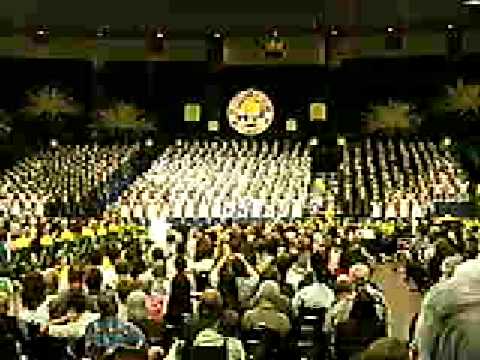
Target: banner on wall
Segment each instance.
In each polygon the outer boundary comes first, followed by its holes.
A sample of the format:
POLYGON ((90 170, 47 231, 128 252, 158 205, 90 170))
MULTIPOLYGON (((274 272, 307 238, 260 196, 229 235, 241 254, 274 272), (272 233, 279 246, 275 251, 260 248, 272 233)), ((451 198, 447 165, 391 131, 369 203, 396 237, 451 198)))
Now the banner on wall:
POLYGON ((184 105, 184 121, 187 122, 200 122, 201 112, 201 108, 200 104, 196 103, 188 103, 184 105))
POLYGON ((326 104, 324 103, 311 103, 310 106, 310 120, 313 121, 326 121, 326 104))

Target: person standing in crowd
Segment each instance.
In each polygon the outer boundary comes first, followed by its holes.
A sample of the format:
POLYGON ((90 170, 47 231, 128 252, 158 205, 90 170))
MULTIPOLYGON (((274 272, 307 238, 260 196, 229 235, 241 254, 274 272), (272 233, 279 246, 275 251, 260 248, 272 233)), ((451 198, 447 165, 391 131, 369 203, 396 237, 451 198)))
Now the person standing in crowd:
POLYGON ((431 288, 424 298, 417 324, 414 341, 418 355, 418 360, 437 359, 443 360, 460 359, 476 359, 480 354, 480 344, 477 340, 480 329, 480 322, 477 315, 480 310, 480 260, 476 258, 465 262, 457 267, 452 278, 439 283, 431 288))
POLYGON ((179 325, 182 321, 182 314, 191 314, 193 310, 193 306, 191 300, 191 291, 192 285, 189 279, 185 273, 186 267, 186 260, 182 257, 177 257, 175 261, 175 267, 177 272, 171 283, 171 287, 168 311, 167 312, 167 317, 171 323, 179 325))

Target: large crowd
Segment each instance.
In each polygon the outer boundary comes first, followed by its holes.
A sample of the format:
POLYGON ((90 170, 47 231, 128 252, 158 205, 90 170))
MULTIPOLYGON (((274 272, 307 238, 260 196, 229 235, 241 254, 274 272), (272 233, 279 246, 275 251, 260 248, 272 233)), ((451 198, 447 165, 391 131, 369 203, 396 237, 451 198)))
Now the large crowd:
MULTIPOLYGON (((148 207, 136 213, 115 207, 96 217, 55 218, 41 217, 42 221, 31 222, 27 232, 19 222, 14 227, 6 216, 2 220, 0 234, 0 338, 2 358, 55 359, 206 359, 364 359, 477 359, 480 354, 475 338, 478 328, 480 262, 478 258, 478 223, 469 224, 463 218, 440 222, 424 215, 414 224, 404 219, 347 218, 326 214, 316 217, 296 216, 292 213, 245 217, 221 215, 215 225, 166 224, 176 214, 157 210, 148 217, 148 207), (413 290, 423 293, 423 305, 412 324, 409 340, 393 338, 393 303, 387 301, 381 283, 373 275, 382 266, 405 271, 405 279, 413 290)), ((146 172, 123 194, 117 188, 118 204, 139 205, 128 196, 147 202, 168 204, 193 198, 199 206, 200 192, 192 183, 201 175, 210 175, 203 181, 222 193, 222 201, 237 201, 243 194, 239 189, 262 199, 258 192, 269 176, 276 178, 274 156, 291 176, 293 186, 290 191, 288 179, 274 180, 302 202, 310 195, 299 177, 309 166, 301 156, 290 164, 286 151, 300 151, 299 147, 291 149, 267 151, 238 144, 233 150, 217 148, 219 162, 232 164, 225 168, 236 174, 234 184, 213 181, 223 168, 215 168, 214 152, 181 146, 169 148, 151 168, 164 170, 146 172), (230 152, 265 156, 265 174, 257 167, 263 162, 233 162, 241 158, 230 152), (245 183, 238 181, 242 175, 258 172, 258 177, 245 183), (211 165, 208 171, 196 165, 200 159, 211 165)), ((266 203, 281 200, 280 195, 266 195, 266 203)), ((214 202, 216 192, 204 200, 214 202)), ((435 175, 424 182, 434 181, 435 175)))
POLYGON ((146 173, 136 179, 135 184, 123 193, 118 205, 125 220, 139 222, 161 216, 178 219, 191 218, 296 218, 301 217, 309 199, 309 186, 311 178, 309 149, 298 143, 292 144, 275 141, 271 144, 266 142, 246 141, 241 142, 213 141, 203 143, 185 140, 167 148, 146 173))
POLYGON ((342 162, 340 166, 340 174, 342 193, 342 211, 347 214, 359 216, 370 216, 374 218, 402 218, 406 219, 421 218, 434 215, 436 202, 468 202, 470 184, 460 163, 450 151, 431 141, 423 141, 407 142, 401 139, 395 142, 391 139, 385 140, 373 140, 368 138, 359 144, 349 147, 345 146, 342 151, 342 162))

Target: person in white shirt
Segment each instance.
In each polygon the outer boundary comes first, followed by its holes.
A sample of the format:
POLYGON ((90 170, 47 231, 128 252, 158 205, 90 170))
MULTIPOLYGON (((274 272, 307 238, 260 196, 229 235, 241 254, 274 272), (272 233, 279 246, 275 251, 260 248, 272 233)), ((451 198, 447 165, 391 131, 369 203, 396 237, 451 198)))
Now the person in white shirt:
POLYGON ((193 199, 189 198, 186 200, 185 209, 185 214, 184 214, 186 218, 194 218, 195 214, 195 208, 193 199))
POLYGON ((395 206, 392 200, 387 201, 385 217, 388 219, 395 219, 396 217, 396 213, 395 206))
POLYGON ((382 217, 382 204, 379 202, 372 202, 372 212, 371 216, 374 218, 378 219, 382 217))
POLYGON ((299 258, 298 261, 293 264, 287 272, 286 277, 286 283, 292 286, 295 291, 297 291, 300 283, 311 269, 310 270, 309 258, 306 254, 302 254, 299 258))
POLYGON ((144 218, 143 213, 143 206, 141 203, 137 203, 134 208, 134 214, 133 214, 136 221, 139 222, 144 218))
POLYGON ((263 204, 261 200, 259 199, 253 199, 252 202, 252 211, 251 213, 253 218, 261 218, 262 216, 263 208, 263 204))
POLYGON ((422 218, 423 213, 422 212, 422 208, 419 202, 418 197, 417 197, 412 200, 412 218, 414 219, 418 219, 422 218))
POLYGON ((216 197, 213 202, 211 210, 211 214, 213 218, 221 218, 222 214, 222 205, 220 201, 221 200, 217 198, 219 197, 216 197))
POLYGON ((314 309, 323 308, 327 309, 331 307, 335 299, 335 295, 333 291, 328 287, 324 284, 314 281, 314 277, 313 273, 309 273, 305 276, 304 281, 307 285, 300 289, 295 295, 292 301, 292 309, 295 316, 299 316, 299 309, 302 307, 310 309, 314 309))
POLYGON ((179 199, 175 199, 174 202, 173 213, 173 217, 176 218, 182 218, 183 214, 183 208, 184 206, 183 201, 182 201, 179 199))
POLYGON ((147 218, 151 221, 156 218, 157 218, 158 214, 158 209, 156 204, 152 202, 147 205, 147 218))
POLYGON ((405 194, 399 201, 400 203, 399 209, 399 213, 400 217, 405 219, 409 218, 410 214, 409 198, 408 200, 405 194))

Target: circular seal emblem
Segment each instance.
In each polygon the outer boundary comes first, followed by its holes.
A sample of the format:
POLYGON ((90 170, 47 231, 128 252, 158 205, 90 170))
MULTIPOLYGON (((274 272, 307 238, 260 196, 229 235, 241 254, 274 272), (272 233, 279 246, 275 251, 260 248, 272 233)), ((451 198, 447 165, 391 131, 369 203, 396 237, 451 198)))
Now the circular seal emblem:
POLYGON ((266 94, 261 91, 253 89, 247 89, 236 94, 230 101, 227 110, 227 117, 231 127, 241 134, 248 135, 257 135, 267 130, 273 121, 274 117, 274 109, 273 104, 266 94))

